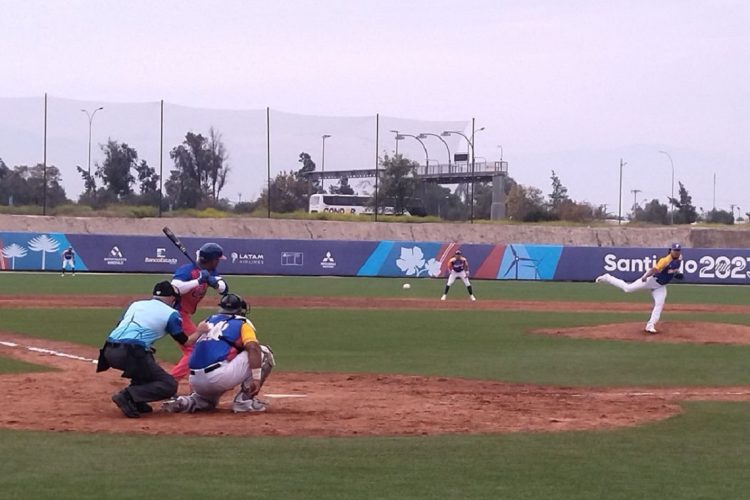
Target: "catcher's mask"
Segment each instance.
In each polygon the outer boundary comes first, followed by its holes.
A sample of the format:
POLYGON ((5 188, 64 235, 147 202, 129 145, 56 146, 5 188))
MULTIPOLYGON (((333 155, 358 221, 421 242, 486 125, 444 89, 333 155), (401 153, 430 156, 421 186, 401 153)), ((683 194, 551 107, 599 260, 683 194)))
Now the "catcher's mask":
POLYGON ((222 296, 219 305, 221 312, 231 314, 246 316, 249 311, 249 306, 246 301, 239 296, 231 293, 222 296))

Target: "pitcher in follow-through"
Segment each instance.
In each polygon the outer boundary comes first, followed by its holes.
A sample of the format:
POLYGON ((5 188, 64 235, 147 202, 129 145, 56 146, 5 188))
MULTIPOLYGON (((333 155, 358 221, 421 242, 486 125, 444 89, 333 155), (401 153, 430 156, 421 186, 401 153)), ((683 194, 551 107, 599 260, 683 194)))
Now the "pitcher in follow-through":
POLYGON ((596 283, 608 283, 628 293, 640 290, 650 290, 654 301, 654 306, 649 320, 645 328, 646 333, 657 334, 656 325, 660 318, 667 295, 666 286, 674 279, 682 280, 683 275, 680 269, 682 264, 681 245, 673 242, 667 255, 659 259, 651 269, 644 273, 642 277, 632 283, 628 283, 609 274, 604 274, 596 278, 596 283))

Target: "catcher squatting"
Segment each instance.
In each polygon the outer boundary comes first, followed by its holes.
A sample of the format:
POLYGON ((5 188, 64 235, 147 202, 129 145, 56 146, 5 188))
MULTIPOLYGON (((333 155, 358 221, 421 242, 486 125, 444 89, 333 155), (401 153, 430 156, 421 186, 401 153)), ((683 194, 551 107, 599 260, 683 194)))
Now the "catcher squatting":
MULTIPOLYGON (((113 368, 121 370, 123 377, 131 379, 131 384, 112 396, 112 401, 129 419, 154 411, 148 403, 168 399, 161 407, 167 412, 189 412, 215 409, 221 395, 239 385, 232 407, 234 412, 261 412, 266 410, 266 404, 256 398, 275 363, 271 349, 258 343, 254 326, 246 317, 250 308, 242 298, 234 294, 223 293, 219 305, 219 311, 195 327, 187 316, 188 326, 184 325, 185 311, 178 306, 182 295, 174 282, 165 281, 155 284, 151 299, 135 301, 126 310, 100 351, 97 372, 113 368), (155 362, 153 344, 167 334, 183 347, 196 347, 188 356, 189 380, 194 392, 187 396, 174 397, 178 387, 177 380, 155 362), (192 331, 187 335, 185 326, 192 331)), ((199 265, 207 264, 201 257, 209 256, 218 260, 224 253, 217 244, 205 244, 214 254, 203 256, 199 253, 199 265)), ((215 265, 210 266, 211 274, 215 276, 215 265)), ((229 288, 224 284, 224 292, 229 288)))

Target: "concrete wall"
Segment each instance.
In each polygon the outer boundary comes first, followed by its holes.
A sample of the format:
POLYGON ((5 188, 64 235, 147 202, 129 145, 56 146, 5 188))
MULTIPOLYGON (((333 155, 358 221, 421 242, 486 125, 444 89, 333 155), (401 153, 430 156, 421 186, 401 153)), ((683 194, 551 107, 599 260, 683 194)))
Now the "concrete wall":
POLYGON ((638 228, 614 226, 610 227, 561 227, 542 225, 515 225, 448 223, 409 224, 405 223, 371 223, 243 218, 219 219, 156 218, 136 219, 0 215, 0 231, 49 232, 92 234, 125 234, 158 235, 164 225, 168 225, 176 234, 184 236, 311 239, 356 240, 457 241, 468 243, 528 243, 591 246, 631 246, 660 247, 677 240, 687 247, 714 248, 750 248, 750 231, 746 229, 733 229, 696 228, 687 226, 638 228))

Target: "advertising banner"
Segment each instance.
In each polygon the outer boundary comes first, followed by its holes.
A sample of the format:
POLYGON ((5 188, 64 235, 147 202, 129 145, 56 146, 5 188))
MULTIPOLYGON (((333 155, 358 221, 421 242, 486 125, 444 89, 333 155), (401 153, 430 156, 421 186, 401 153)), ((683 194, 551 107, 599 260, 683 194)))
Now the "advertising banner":
MULTIPOLYGON (((470 264, 470 276, 475 279, 562 281, 593 281, 597 276, 606 272, 628 281, 635 280, 668 252, 661 248, 585 247, 509 243, 505 244, 461 244, 450 242, 374 241, 212 238, 224 248, 226 259, 219 265, 222 274, 324 276, 364 276, 434 278, 446 275, 450 259, 459 247, 470 264)), ((188 261, 165 236, 143 236, 0 232, 0 270, 60 270, 62 263, 62 253, 71 246, 76 252, 75 261, 77 271, 169 273, 188 261)), ((750 284, 750 249, 704 249, 684 248, 682 270, 686 283, 727 284, 750 284)), ((187 237, 182 239, 191 255, 196 255, 199 247, 209 239, 187 237)))

